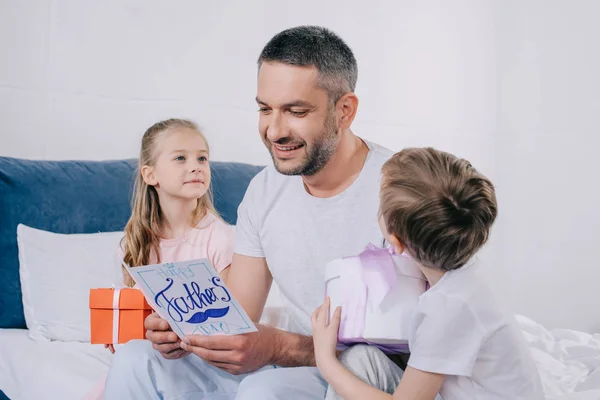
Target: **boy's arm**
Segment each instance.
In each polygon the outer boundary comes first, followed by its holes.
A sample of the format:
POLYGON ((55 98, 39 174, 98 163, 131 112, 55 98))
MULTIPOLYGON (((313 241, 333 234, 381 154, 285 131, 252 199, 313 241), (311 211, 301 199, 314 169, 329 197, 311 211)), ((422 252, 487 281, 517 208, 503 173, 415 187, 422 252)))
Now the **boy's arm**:
POLYGON ((407 368, 398 387, 393 396, 371 386, 361 380, 344 367, 339 361, 336 360, 329 365, 319 369, 324 377, 333 387, 338 395, 347 400, 361 399, 384 400, 434 400, 441 388, 444 381, 445 376, 418 370, 411 367, 407 368))
POLYGON ((312 316, 313 337, 318 369, 324 378, 335 390, 338 395, 346 400, 361 399, 367 399, 426 400, 433 400, 439 392, 446 376, 415 369, 408 366, 393 396, 369 385, 357 377, 343 366, 336 355, 336 346, 341 317, 341 308, 337 307, 330 319, 330 300, 328 296, 323 305, 317 308, 312 316))
POLYGON ((408 399, 415 400, 433 400, 440 391, 445 379, 445 375, 422 371, 408 366, 400 383, 394 394, 393 399, 398 400, 408 399))

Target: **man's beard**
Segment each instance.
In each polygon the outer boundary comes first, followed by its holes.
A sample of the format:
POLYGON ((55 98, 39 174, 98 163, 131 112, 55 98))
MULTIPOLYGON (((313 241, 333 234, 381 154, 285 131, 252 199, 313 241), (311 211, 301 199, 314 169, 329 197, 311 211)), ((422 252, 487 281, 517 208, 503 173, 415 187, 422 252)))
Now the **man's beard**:
MULTIPOLYGON (((275 157, 271 148, 269 149, 276 169, 279 173, 290 176, 298 175, 307 176, 313 175, 320 171, 326 166, 336 149, 338 141, 335 114, 330 114, 325 122, 322 135, 311 144, 310 149, 304 141, 299 143, 305 148, 308 153, 307 156, 300 165, 286 169, 279 165, 279 160, 275 157)), ((284 145, 290 142, 289 138, 284 138, 276 144, 284 145)))

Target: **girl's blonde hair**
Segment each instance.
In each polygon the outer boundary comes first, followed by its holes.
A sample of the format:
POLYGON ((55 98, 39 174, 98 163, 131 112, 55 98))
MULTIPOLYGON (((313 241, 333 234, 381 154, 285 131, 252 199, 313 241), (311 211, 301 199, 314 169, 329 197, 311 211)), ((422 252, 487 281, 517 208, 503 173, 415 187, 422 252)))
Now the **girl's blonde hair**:
MULTIPOLYGON (((123 262, 131 267, 147 265, 151 262, 161 263, 159 247, 161 219, 161 213, 158 194, 154 186, 148 185, 141 176, 142 166, 154 166, 156 161, 156 140, 161 134, 174 129, 190 129, 196 131, 204 140, 209 151, 207 140, 194 122, 183 119, 169 119, 157 123, 150 127, 143 135, 132 201, 132 214, 125 228, 122 246, 124 253, 123 262)), ((209 212, 220 218, 213 204, 212 191, 210 186, 206 193, 199 199, 193 213, 193 227, 209 212)), ((127 271, 123 267, 124 283, 131 288, 135 283, 127 271)))

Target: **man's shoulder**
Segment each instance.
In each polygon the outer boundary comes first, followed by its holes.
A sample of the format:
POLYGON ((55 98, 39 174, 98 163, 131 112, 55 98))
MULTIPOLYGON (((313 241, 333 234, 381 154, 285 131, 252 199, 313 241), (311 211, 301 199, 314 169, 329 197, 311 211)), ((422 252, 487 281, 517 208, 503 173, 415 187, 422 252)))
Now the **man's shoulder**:
POLYGON ((368 146, 369 150, 370 157, 374 164, 377 164, 381 166, 395 153, 393 151, 383 146, 373 142, 363 139, 368 146))

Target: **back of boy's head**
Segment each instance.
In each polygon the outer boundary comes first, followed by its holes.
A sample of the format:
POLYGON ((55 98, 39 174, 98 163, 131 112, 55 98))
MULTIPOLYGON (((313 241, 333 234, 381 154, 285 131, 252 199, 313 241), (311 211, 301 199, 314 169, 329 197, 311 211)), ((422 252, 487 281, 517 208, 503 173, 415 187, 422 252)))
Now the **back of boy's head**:
POLYGON ((396 154, 384 164, 380 196, 382 216, 389 234, 393 234, 406 248, 409 254, 423 266, 446 271, 462 267, 487 241, 491 227, 497 216, 497 205, 494 187, 490 180, 473 168, 470 163, 451 154, 430 148, 407 148, 396 154))

